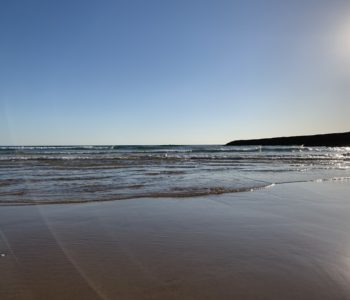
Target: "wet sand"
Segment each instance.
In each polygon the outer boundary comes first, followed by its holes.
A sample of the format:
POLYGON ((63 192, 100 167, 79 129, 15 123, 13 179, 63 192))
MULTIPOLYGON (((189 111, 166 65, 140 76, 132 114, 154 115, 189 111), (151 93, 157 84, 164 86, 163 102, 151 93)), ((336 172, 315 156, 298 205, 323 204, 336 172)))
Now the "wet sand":
POLYGON ((309 183, 285 184, 253 192, 229 194, 205 197, 170 199, 142 199, 84 204, 22 206, 18 207, 0 206, 0 299, 215 299, 350 299, 350 182, 309 183))

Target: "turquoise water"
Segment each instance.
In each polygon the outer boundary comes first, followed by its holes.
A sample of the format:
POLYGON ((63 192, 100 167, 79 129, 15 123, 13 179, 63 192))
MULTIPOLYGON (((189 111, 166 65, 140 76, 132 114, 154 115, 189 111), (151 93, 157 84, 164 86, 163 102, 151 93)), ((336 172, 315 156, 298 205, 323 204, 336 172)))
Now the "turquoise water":
POLYGON ((148 197, 184 197, 249 191, 289 182, 321 180, 348 180, 350 176, 350 148, 262 146, 233 147, 213 145, 112 146, 46 146, 0 147, 0 204, 63 203, 114 200, 148 197))

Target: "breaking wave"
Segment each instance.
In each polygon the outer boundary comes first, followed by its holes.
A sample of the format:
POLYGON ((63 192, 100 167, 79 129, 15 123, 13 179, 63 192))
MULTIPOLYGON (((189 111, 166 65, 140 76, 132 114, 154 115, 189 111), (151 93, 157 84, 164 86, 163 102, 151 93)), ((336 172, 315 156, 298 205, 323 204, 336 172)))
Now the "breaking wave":
POLYGON ((163 145, 159 146, 137 145, 121 146, 104 145, 100 146, 0 146, 0 204, 25 204, 74 203, 119 200, 137 198, 185 197, 203 196, 252 191, 290 182, 329 180, 344 182, 350 178, 350 147, 339 148, 313 147, 249 146, 245 147, 212 145, 163 145))

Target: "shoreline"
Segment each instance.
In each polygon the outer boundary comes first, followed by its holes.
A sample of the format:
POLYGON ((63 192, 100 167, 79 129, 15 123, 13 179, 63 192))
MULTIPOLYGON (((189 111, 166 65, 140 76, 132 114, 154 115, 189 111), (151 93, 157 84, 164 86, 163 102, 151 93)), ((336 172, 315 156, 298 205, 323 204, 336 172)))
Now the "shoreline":
POLYGON ((50 205, 0 206, 0 250, 1 256, 0 299, 223 299, 345 299, 350 297, 350 259, 348 230, 350 230, 350 203, 347 198, 350 193, 350 182, 342 181, 310 182, 277 185, 272 189, 264 189, 249 193, 239 193, 190 198, 134 199, 125 201, 95 202, 70 205, 54 204, 50 205))
POLYGON ((17 202, 9 201, 8 202, 2 201, 0 203, 0 207, 9 207, 13 206, 18 207, 24 206, 53 205, 75 205, 93 203, 104 203, 108 202, 147 199, 162 199, 166 200, 173 199, 188 199, 201 197, 205 197, 244 193, 255 192, 266 189, 272 188, 276 186, 291 184, 306 183, 317 183, 321 182, 344 181, 350 181, 350 177, 346 176, 341 177, 334 177, 314 179, 306 180, 294 181, 278 182, 272 183, 266 182, 265 185, 250 187, 227 189, 216 187, 211 188, 207 191, 189 194, 163 193, 139 195, 132 195, 118 198, 114 197, 109 199, 101 200, 67 200, 69 201, 62 200, 58 201, 50 200, 41 200, 37 201, 33 200, 21 200, 17 202))

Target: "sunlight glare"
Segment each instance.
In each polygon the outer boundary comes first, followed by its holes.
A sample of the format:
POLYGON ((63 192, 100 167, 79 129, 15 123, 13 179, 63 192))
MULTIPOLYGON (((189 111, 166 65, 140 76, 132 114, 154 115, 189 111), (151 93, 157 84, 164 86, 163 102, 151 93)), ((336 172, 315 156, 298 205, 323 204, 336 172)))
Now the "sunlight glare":
POLYGON ((337 59, 339 59, 341 63, 345 63, 346 65, 350 64, 350 18, 346 18, 348 19, 344 20, 338 24, 335 36, 335 47, 337 59))

